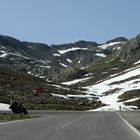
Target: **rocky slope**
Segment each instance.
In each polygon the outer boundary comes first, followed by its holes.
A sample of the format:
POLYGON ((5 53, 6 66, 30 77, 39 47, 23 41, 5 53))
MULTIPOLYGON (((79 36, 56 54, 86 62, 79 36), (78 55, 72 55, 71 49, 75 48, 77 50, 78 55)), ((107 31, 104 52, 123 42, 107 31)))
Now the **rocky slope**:
POLYGON ((86 91, 88 95, 96 95, 102 103, 106 104, 107 105, 96 110, 119 110, 120 105, 121 106, 123 110, 135 109, 140 108, 140 96, 139 92, 140 88, 140 57, 139 53, 140 45, 140 37, 139 35, 135 38, 128 41, 119 49, 114 53, 98 62, 93 66, 83 70, 87 70, 85 71, 90 75, 84 78, 66 82, 62 83, 63 84, 68 85, 74 87, 84 87, 82 88, 87 90, 86 91))
POLYGON ((35 109, 56 110, 87 110, 99 107, 104 105, 99 101, 94 98, 94 96, 91 96, 92 100, 88 101, 89 96, 88 95, 85 99, 85 93, 84 93, 80 91, 56 85, 50 83, 46 83, 46 80, 27 74, 20 73, 16 71, 8 70, 10 69, 0 67, 0 103, 4 103, 9 104, 13 101, 16 101, 23 104, 28 109, 35 109), (81 96, 81 98, 73 98, 74 95, 81 96))
POLYGON ((115 39, 119 42, 114 42, 115 40, 106 44, 102 45, 100 45, 95 42, 80 41, 73 43, 58 45, 53 45, 49 46, 46 44, 27 42, 23 42, 18 40, 11 37, 1 35, 0 38, 0 65, 6 66, 9 68, 15 69, 22 72, 31 74, 40 77, 46 77, 47 79, 51 79, 55 77, 60 73, 70 67, 76 66, 80 69, 87 67, 94 64, 95 62, 108 55, 113 53, 120 47, 121 47, 124 42, 124 39, 121 40, 115 39))
MULTIPOLYGON (((81 41, 73 43, 57 45, 53 45, 49 46, 45 44, 38 43, 24 42, 10 37, 4 36, 0 36, 0 68, 5 70, 9 69, 13 69, 15 73, 22 73, 25 77, 29 75, 34 79, 33 77, 35 77, 42 83, 41 87, 46 90, 45 94, 43 96, 39 97, 34 96, 33 91, 35 87, 39 87, 37 83, 34 87, 30 84, 26 89, 30 89, 29 94, 35 102, 25 102, 30 108, 34 108, 40 107, 46 109, 78 109, 82 110, 87 109, 91 109, 100 108, 97 110, 118 110, 120 105, 124 110, 140 108, 140 96, 139 92, 140 63, 140 35, 137 35, 135 38, 128 40, 125 38, 121 37, 110 40, 103 44, 99 44, 95 42, 81 41)), ((11 91, 5 88, 5 82, 7 80, 2 80, 3 86, 1 89, 2 96, 1 101, 8 103, 11 97, 8 93, 11 91), (8 95, 4 98, 5 94, 8 95)), ((18 91, 23 98, 28 93, 22 94, 23 89, 19 90, 21 86, 19 86, 18 91)), ((6 84, 11 86, 14 82, 6 84)), ((26 96, 26 101, 30 97, 26 96)), ((24 83, 20 81, 20 85, 24 83)), ((14 93, 17 91, 15 89, 14 93)))

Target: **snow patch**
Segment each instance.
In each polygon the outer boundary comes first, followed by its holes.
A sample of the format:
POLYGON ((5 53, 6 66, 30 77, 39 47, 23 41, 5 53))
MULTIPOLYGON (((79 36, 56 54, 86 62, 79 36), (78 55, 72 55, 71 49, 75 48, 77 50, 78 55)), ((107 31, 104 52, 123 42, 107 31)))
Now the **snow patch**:
POLYGON ((94 55, 101 57, 106 57, 106 55, 102 53, 97 53, 94 55))
POLYGON ((27 73, 34 76, 34 74, 30 71, 27 72, 27 73))
POLYGON ((82 59, 84 58, 80 58, 78 62, 78 64, 80 64, 82 59))
POLYGON ((123 42, 112 42, 110 43, 98 46, 99 47, 103 49, 105 49, 110 46, 111 46, 122 43, 123 42))
POLYGON ((0 55, 1 58, 3 58, 7 56, 9 54, 4 54, 0 55))
POLYGON ((124 101, 124 103, 136 101, 140 99, 139 97, 131 99, 130 99, 126 101, 124 101))
POLYGON ((74 95, 68 94, 67 97, 72 98, 72 97, 77 98, 95 98, 95 96, 91 95, 86 94, 88 95, 74 95))
POLYGON ((59 85, 49 84, 46 85, 55 87, 66 90, 71 90, 68 88, 66 88, 59 85))
MULTIPOLYGON (((96 94, 101 95, 103 95, 101 94, 110 90, 114 89, 114 85, 109 85, 114 82, 118 82, 132 77, 132 76, 136 76, 140 75, 140 69, 139 68, 134 70, 133 70, 123 74, 116 77, 111 78, 100 83, 96 84, 92 86, 86 87, 86 88, 90 90, 88 91, 92 93, 89 94, 92 94, 94 90, 95 91, 96 90, 97 91, 96 94)), ((119 86, 115 87, 116 88, 119 86)))
POLYGON ((71 81, 60 83, 64 85, 69 85, 76 84, 76 83, 85 81, 93 77, 88 77, 86 78, 80 79, 76 79, 71 81))
POLYGON ((75 95, 69 94, 65 95, 50 93, 55 97, 60 97, 66 99, 74 98, 75 99, 81 99, 79 98, 86 99, 84 98, 91 100, 96 97, 92 95, 75 95))
POLYGON ((47 77, 45 76, 39 76, 39 78, 43 79, 47 77))
POLYGON ((57 56, 60 57, 62 55, 58 54, 53 54, 53 56, 57 56))
POLYGON ((50 62, 51 61, 45 60, 47 61, 41 60, 34 60, 37 62, 46 64, 50 62))
POLYGON ((39 67, 44 68, 50 69, 52 67, 50 66, 44 66, 42 65, 39 67))
POLYGON ((50 93, 55 97, 60 97, 66 99, 70 99, 68 97, 64 95, 56 94, 50 93))
POLYGON ((0 103, 0 111, 8 111, 12 109, 9 109, 10 105, 8 104, 0 103))
POLYGON ((85 69, 90 67, 91 66, 88 66, 84 67, 79 68, 81 69, 85 69))
POLYGON ((87 73, 89 74, 85 74, 85 78, 86 77, 94 75, 91 73, 87 73))
POLYGON ((62 63, 59 63, 60 65, 66 68, 68 67, 68 66, 62 63))
POLYGON ((133 64, 135 65, 140 63, 140 60, 136 62, 133 64))
POLYGON ((88 50, 88 48, 80 48, 78 47, 74 48, 75 47, 64 50, 58 50, 59 53, 62 54, 66 53, 70 51, 81 50, 88 50))
POLYGON ((17 52, 15 53, 7 53, 8 55, 12 55, 25 58, 26 59, 30 59, 30 58, 21 54, 17 52))
POLYGON ((1 58, 3 58, 7 56, 8 54, 4 51, 0 51, 2 54, 3 55, 0 55, 1 58))
POLYGON ((112 68, 109 70, 116 70, 120 68, 118 68, 112 68))
POLYGON ((67 62, 72 63, 73 61, 72 60, 67 58, 67 60, 66 58, 67 62))

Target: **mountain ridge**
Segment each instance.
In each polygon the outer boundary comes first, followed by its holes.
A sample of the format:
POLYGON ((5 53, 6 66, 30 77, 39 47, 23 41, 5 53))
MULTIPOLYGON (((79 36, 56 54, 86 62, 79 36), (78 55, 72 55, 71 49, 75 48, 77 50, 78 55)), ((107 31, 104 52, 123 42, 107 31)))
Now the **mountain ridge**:
MULTIPOLYGON (((46 44, 42 43, 38 43, 21 41, 11 37, 1 35, 0 38, 0 44, 3 48, 1 51, 2 56, 0 57, 4 59, 3 55, 9 62, 15 63, 15 64, 19 71, 24 69, 28 74, 29 70, 35 75, 39 75, 43 76, 47 74, 47 75, 51 75, 51 77, 56 75, 61 71, 66 68, 71 66, 76 65, 79 67, 85 67, 89 64, 91 65, 93 62, 113 52, 115 50, 98 48, 99 44, 95 42, 87 41, 83 41, 83 40, 72 43, 56 45, 52 45, 50 46, 46 44), (19 63, 23 63, 21 69, 19 63), (36 68, 31 67, 32 63, 36 68), (27 60, 23 60, 24 57, 27 60), (20 56, 21 57, 23 58, 21 60, 20 56), (4 49, 4 45, 6 48, 4 49), (8 57, 10 54, 10 58, 8 57), (13 57, 13 61, 12 59, 11 57, 13 57), (41 67, 37 66, 41 65, 41 67), (45 69, 45 67, 47 68, 49 69, 45 69)), ((13 68, 13 64, 11 67, 13 68)))
MULTIPOLYGON (((49 89, 46 93, 50 95, 49 98, 51 100, 55 99, 58 101, 55 102, 63 104, 61 107, 66 103, 77 104, 74 108, 81 109, 76 107, 81 101, 85 106, 81 105, 82 109, 93 109, 98 108, 102 110, 118 110, 120 105, 122 106, 124 110, 136 108, 140 108, 139 99, 138 100, 139 94, 139 85, 140 81, 139 76, 140 55, 139 51, 140 47, 140 35, 138 35, 135 38, 128 40, 124 37, 120 37, 110 40, 103 44, 99 44, 95 42, 85 41, 78 41, 74 43, 63 44, 57 45, 49 45, 41 43, 27 42, 18 40, 10 37, 6 37, 0 36, 0 68, 12 69, 16 72, 26 74, 40 79, 41 78, 44 80, 45 88, 49 89), (131 91, 137 98, 134 97, 130 95, 131 91), (102 85, 106 90, 100 88, 102 85), (124 86, 128 86, 128 91, 124 86), (131 83, 130 85, 127 83, 131 83), (61 102, 63 99, 63 103, 61 102)), ((44 105, 44 98, 41 106, 46 105, 46 101, 44 105)), ((51 105, 55 108, 53 105, 54 101, 51 105)), ((70 106, 67 107, 72 109, 70 106)))

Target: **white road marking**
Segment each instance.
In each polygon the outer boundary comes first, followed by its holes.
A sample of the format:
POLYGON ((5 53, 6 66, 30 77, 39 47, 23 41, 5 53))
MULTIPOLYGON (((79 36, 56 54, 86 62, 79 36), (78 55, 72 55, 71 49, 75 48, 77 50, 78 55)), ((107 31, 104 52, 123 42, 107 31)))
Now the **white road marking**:
MULTIPOLYGON (((34 117, 33 118, 29 118, 25 119, 17 120, 4 122, 0 122, 0 125, 2 125, 14 123, 25 121, 28 121, 32 119, 36 119, 34 117)), ((52 117, 52 115, 48 115, 47 117, 50 118, 52 117)), ((45 116, 46 118, 46 114, 45 116)))
POLYGON ((60 127, 60 129, 64 128, 71 124, 71 122, 69 122, 65 124, 60 127))
MULTIPOLYGON (((13 123, 25 121, 25 119, 23 120, 17 120, 13 121, 5 122, 0 123, 0 125, 3 125, 13 123)), ((27 119, 26 118, 26 120, 27 120, 27 119)))

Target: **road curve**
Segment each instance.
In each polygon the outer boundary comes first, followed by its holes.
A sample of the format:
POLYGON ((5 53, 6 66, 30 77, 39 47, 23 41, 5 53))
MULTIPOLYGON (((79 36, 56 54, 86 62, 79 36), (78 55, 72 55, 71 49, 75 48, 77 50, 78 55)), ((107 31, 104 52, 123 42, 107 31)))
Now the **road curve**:
POLYGON ((8 123, 0 123, 0 140, 140 140, 140 135, 133 130, 120 116, 118 113, 114 112, 94 112, 90 113, 86 112, 52 112, 44 113, 42 112, 43 116, 39 118, 30 119, 26 120, 16 121, 8 123))

